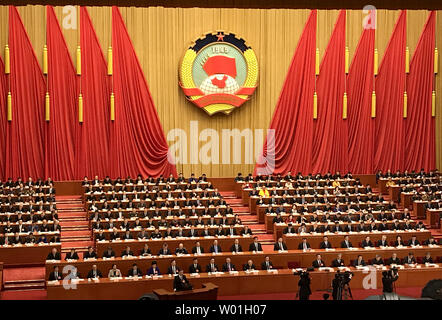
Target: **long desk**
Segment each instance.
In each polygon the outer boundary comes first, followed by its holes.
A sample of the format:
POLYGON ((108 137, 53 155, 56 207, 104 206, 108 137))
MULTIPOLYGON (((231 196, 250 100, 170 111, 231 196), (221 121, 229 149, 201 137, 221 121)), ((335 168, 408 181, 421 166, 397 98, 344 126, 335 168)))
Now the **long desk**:
MULTIPOLYGON (((283 234, 284 229, 289 225, 286 223, 273 223, 273 228, 272 232, 274 235, 275 242, 279 237, 281 237, 283 234)), ((340 227, 343 228, 347 225, 351 225, 354 226, 360 224, 357 222, 352 222, 351 224, 349 223, 340 224, 340 227)), ((300 225, 294 224, 293 226, 296 231, 298 230, 299 226, 300 225)), ((318 227, 319 226, 323 227, 326 223, 318 223, 318 227)), ((329 226, 334 227, 335 223, 329 223, 329 226)), ((390 227, 393 223, 391 222, 386 223, 390 227)), ((379 226, 381 222, 376 222, 376 225, 379 226)), ((414 227, 415 223, 409 223, 414 227)), ((401 226, 403 226, 403 223, 400 223, 401 226)), ((423 231, 416 231, 420 233, 423 231)), ((430 235, 428 231, 428 233, 428 238, 430 235)), ((334 232, 330 233, 334 235, 334 232)), ((309 225, 306 226, 309 227, 309 225)))
MULTIPOLYGON (((66 290, 61 282, 47 282, 47 296, 49 300, 67 300, 71 299, 84 300, 94 300, 113 299, 134 300, 158 288, 171 290, 173 285, 173 278, 168 276, 154 279, 150 278, 132 279, 124 278, 119 280, 101 279, 97 281, 90 281, 84 280, 75 284, 75 289, 66 290)), ((294 276, 292 269, 283 269, 276 272, 260 271, 248 273, 242 271, 235 274, 226 273, 213 275, 204 273, 195 277, 188 275, 189 282, 196 288, 200 288, 205 283, 210 282, 219 287, 217 295, 231 295, 262 294, 288 292, 297 292, 299 276, 294 276)), ((399 279, 395 284, 397 288, 406 287, 421 287, 431 280, 440 277, 442 270, 441 266, 431 267, 419 265, 419 268, 407 268, 399 270, 399 279)), ((315 271, 310 273, 312 291, 327 290, 331 288, 331 283, 337 269, 331 271, 315 271)), ((367 271, 351 269, 354 274, 350 284, 352 289, 363 289, 364 280, 367 276, 367 271)), ((374 278, 377 288, 382 288, 382 269, 378 269, 374 278)))
POLYGON ((401 236, 402 240, 405 241, 409 241, 414 234, 421 243, 426 240, 431 236, 431 232, 427 230, 424 231, 414 231, 392 232, 358 233, 346 233, 336 234, 332 233, 324 234, 305 234, 301 235, 295 234, 286 234, 282 235, 283 239, 286 243, 289 249, 297 249, 303 238, 305 237, 313 249, 319 248, 320 244, 323 240, 324 235, 327 235, 330 243, 336 248, 340 248, 340 244, 344 239, 345 235, 349 235, 349 240, 353 245, 355 247, 359 247, 363 240, 369 235, 371 240, 375 245, 378 240, 381 240, 382 235, 386 235, 388 243, 395 241, 397 236, 401 236))
POLYGON ((212 283, 203 283, 202 288, 185 291, 180 291, 176 292, 163 289, 158 289, 152 291, 160 300, 217 300, 218 290, 218 286, 216 286, 212 283))
POLYGON ((183 243, 185 248, 189 251, 194 247, 196 242, 199 241, 201 246, 207 253, 214 240, 218 240, 218 245, 221 246, 222 251, 229 251, 231 246, 234 244, 234 240, 238 238, 243 250, 247 250, 249 246, 253 241, 253 237, 249 236, 229 236, 219 237, 211 236, 213 237, 177 238, 164 238, 157 240, 130 240, 108 241, 100 241, 96 242, 97 254, 100 258, 109 246, 118 254, 122 252, 128 245, 134 253, 142 250, 146 242, 153 253, 159 252, 163 244, 167 242, 169 248, 173 253, 180 243, 183 243))
POLYGON ((25 245, 17 246, 0 246, 0 260, 6 265, 20 265, 24 264, 35 265, 44 265, 46 260, 47 255, 51 252, 52 248, 56 248, 60 253, 61 247, 61 243, 49 243, 51 244, 35 245, 36 244, 29 246, 25 245))
POLYGON ((233 254, 230 252, 226 252, 214 255, 209 253, 196 256, 192 254, 180 256, 155 256, 142 258, 136 257, 126 258, 79 260, 74 262, 62 261, 46 261, 46 279, 48 279, 50 273, 56 265, 60 267, 60 272, 67 266, 75 266, 79 274, 84 278, 95 263, 105 278, 114 263, 125 276, 135 262, 144 275, 151 266, 152 261, 156 261, 161 273, 166 273, 171 261, 175 259, 178 267, 187 272, 195 256, 204 271, 211 258, 215 258, 215 262, 220 269, 228 256, 239 271, 250 258, 258 269, 268 255, 275 268, 282 269, 292 266, 301 267, 310 267, 319 252, 328 267, 339 252, 342 253, 345 263, 350 266, 350 260, 356 259, 359 254, 363 255, 366 262, 374 258, 376 254, 380 254, 384 258, 390 258, 392 253, 396 252, 401 259, 405 257, 411 250, 417 258, 425 256, 426 252, 430 252, 435 262, 438 257, 442 256, 442 246, 428 247, 412 248, 408 247, 400 248, 374 249, 367 250, 359 248, 355 250, 343 249, 338 249, 335 251, 330 251, 318 249, 304 252, 301 250, 289 250, 285 252, 262 252, 258 253, 246 252, 238 254, 233 254))
POLYGON ((427 209, 425 214, 426 216, 426 222, 430 227, 431 228, 438 228, 439 226, 440 220, 442 216, 442 209, 427 209))

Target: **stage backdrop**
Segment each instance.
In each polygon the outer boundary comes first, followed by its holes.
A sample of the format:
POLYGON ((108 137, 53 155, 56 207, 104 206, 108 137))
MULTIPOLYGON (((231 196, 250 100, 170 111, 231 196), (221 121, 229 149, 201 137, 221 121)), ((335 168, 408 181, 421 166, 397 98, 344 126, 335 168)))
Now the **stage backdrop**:
MULTIPOLYGON (((127 7, 120 10, 137 55, 166 137, 172 129, 183 129, 187 136, 187 163, 190 159, 191 121, 198 121, 198 133, 207 128, 213 128, 221 134, 222 130, 236 128, 240 130, 247 128, 266 130, 270 124, 275 107, 301 34, 311 10, 283 9, 264 10, 260 9, 203 8, 167 8, 159 7, 143 8, 127 7), (260 69, 259 85, 251 100, 228 116, 221 114, 210 117, 186 100, 178 85, 177 69, 180 59, 192 40, 205 33, 216 30, 226 30, 244 38, 256 53, 260 69)), ((44 6, 25 6, 18 9, 40 65, 43 59, 43 47, 46 42, 46 11, 44 6)), ((246 173, 253 171, 255 160, 251 159, 250 163, 237 165, 225 164, 191 164, 177 165, 177 171, 188 175, 192 172, 199 174, 204 172, 213 177, 233 176, 239 171, 246 173)), ((105 57, 107 58, 107 49, 111 44, 112 31, 111 24, 113 10, 109 7, 87 7, 105 57)), ((377 10, 377 29, 375 35, 375 47, 379 52, 379 63, 381 61, 400 12, 389 10, 377 10)), ((338 10, 318 10, 317 15, 317 46, 320 52, 321 60, 327 46, 339 13, 338 10)), ((406 44, 413 55, 428 16, 428 11, 407 11, 406 44)), ((365 14, 361 11, 348 10, 346 16, 346 43, 352 60, 363 29, 362 24, 365 14)), ((436 117, 436 146, 437 166, 442 169, 442 83, 439 75, 436 79, 437 102, 436 117)), ((76 28, 72 29, 61 28, 69 51, 75 65, 76 49, 80 42, 79 8, 75 7, 78 13, 76 28)), ((4 47, 7 42, 8 30, 8 6, 0 6, 0 55, 4 58, 4 47)), ((436 14, 436 43, 440 45, 442 41, 442 32, 438 32, 442 27, 442 11, 436 14)), ((62 7, 55 7, 55 13, 60 23, 68 23, 69 27, 73 27, 72 21, 63 21, 66 17, 62 7)), ((257 145, 254 152, 260 152, 263 146, 257 145)), ((176 141, 167 141, 171 146, 176 141)), ((264 139, 259 137, 260 145, 264 139)), ((200 148, 205 142, 199 142, 200 148)))

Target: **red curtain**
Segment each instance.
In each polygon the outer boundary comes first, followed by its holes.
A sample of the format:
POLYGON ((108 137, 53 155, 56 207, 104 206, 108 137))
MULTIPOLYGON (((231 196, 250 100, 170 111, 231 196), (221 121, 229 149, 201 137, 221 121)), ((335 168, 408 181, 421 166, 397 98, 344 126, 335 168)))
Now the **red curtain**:
POLYGON ((434 79, 434 58, 435 36, 435 11, 431 11, 421 36, 410 64, 410 72, 408 78, 407 88, 408 98, 408 110, 407 117, 405 121, 405 170, 419 170, 423 167, 426 171, 435 169, 435 119, 431 116, 433 83, 434 79))
POLYGON ((114 6, 112 10, 112 36, 113 58, 113 78, 115 98, 115 120, 111 126, 111 144, 110 148, 111 172, 114 177, 125 175, 135 176, 139 174, 145 176, 152 176, 176 174, 175 166, 168 159, 168 145, 150 93, 140 65, 124 23, 118 8, 114 6))
POLYGON ((6 176, 15 179, 20 176, 24 178, 30 177, 39 178, 44 176, 44 146, 45 136, 44 104, 46 84, 32 46, 17 10, 14 6, 9 6, 9 33, 10 61, 11 72, 10 77, 10 88, 12 95, 12 120, 7 126, 6 151, 6 176))
MULTIPOLYGON (((306 23, 293 57, 269 128, 275 130, 275 173, 300 172, 307 175, 311 170, 311 161, 313 137, 313 99, 315 79, 316 22, 317 20, 317 10, 312 10, 306 23)), ((264 158, 267 156, 267 139, 263 149, 264 158)), ((257 164, 255 170, 255 175, 257 168, 262 165, 257 164)))
POLYGON ((404 171, 404 149, 405 143, 403 125, 403 106, 405 86, 405 61, 406 39, 406 12, 404 9, 399 17, 379 68, 379 73, 375 82, 377 98, 375 129, 375 143, 374 166, 376 171, 379 170, 385 171, 389 169, 394 171, 399 170, 404 171))
POLYGON ((48 58, 48 91, 50 95, 50 120, 47 124, 47 135, 45 165, 45 175, 55 180, 71 180, 75 179, 75 150, 77 118, 77 95, 78 97, 76 72, 74 67, 54 10, 52 6, 47 6, 47 36, 48 58))
POLYGON ((348 152, 347 125, 347 120, 343 120, 343 98, 345 87, 345 34, 346 14, 346 10, 341 10, 336 23, 320 67, 320 74, 317 81, 318 111, 318 118, 314 121, 313 134, 312 169, 313 173, 322 173, 339 171, 346 172, 348 169, 348 161, 347 156, 348 152))
POLYGON ((3 61, 0 56, 0 180, 5 180, 5 164, 6 130, 7 124, 6 111, 7 105, 6 107, 7 91, 8 91, 7 86, 7 79, 5 73, 3 61))
POLYGON ((348 167, 349 171, 362 174, 368 174, 373 172, 373 153, 374 149, 373 132, 374 121, 371 117, 371 102, 374 77, 373 73, 374 67, 373 63, 375 39, 375 29, 364 29, 355 52, 353 60, 349 70, 347 85, 348 103, 348 167))
POLYGON ((80 33, 81 61, 82 73, 80 77, 80 88, 83 98, 83 121, 78 130, 76 159, 77 157, 77 177, 81 178, 86 175, 90 177, 98 175, 100 179, 109 174, 109 129, 110 115, 109 111, 110 95, 110 82, 107 73, 107 65, 97 37, 88 13, 86 7, 80 7, 80 33))

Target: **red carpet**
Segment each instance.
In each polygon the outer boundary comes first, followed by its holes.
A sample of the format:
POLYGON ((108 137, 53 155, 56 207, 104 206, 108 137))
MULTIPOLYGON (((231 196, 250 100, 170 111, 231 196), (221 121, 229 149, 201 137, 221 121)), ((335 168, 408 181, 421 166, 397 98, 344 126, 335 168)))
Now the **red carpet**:
MULTIPOLYGON (((275 294, 265 294, 233 296, 219 296, 217 300, 295 300, 296 293, 277 293, 275 294)), ((362 300, 372 295, 377 295, 382 294, 381 289, 373 290, 364 290, 361 289, 357 290, 352 290, 354 300, 362 300)), ((421 292, 422 288, 397 288, 397 294, 410 297, 417 298, 421 297, 421 292)), ((317 291, 310 296, 311 300, 323 300, 323 294, 329 292, 321 291, 317 291)))
POLYGON ((21 291, 16 290, 18 291, 4 291, 0 293, 0 300, 46 300, 47 298, 47 294, 46 290, 27 290, 21 291))

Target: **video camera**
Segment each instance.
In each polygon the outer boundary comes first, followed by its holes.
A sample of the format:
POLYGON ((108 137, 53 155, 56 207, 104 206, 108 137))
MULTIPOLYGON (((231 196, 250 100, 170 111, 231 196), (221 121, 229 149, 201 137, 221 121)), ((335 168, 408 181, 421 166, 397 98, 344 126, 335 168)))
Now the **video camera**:
POLYGON ((398 274, 398 268, 394 267, 393 266, 390 270, 386 271, 385 270, 382 274, 384 278, 393 278, 397 276, 398 274))

